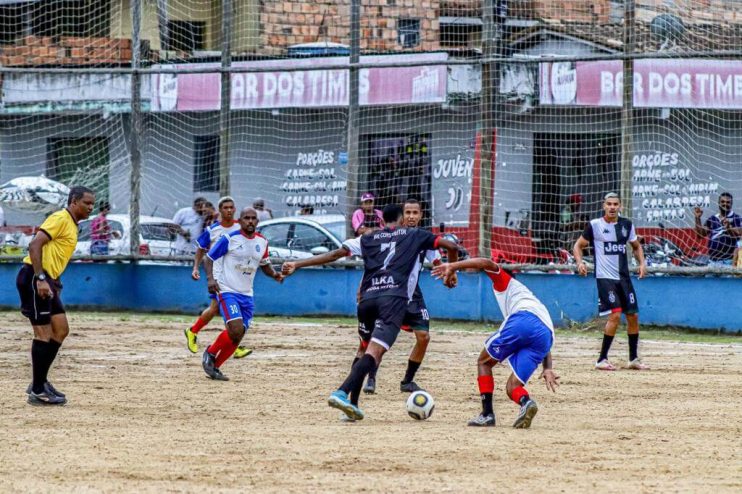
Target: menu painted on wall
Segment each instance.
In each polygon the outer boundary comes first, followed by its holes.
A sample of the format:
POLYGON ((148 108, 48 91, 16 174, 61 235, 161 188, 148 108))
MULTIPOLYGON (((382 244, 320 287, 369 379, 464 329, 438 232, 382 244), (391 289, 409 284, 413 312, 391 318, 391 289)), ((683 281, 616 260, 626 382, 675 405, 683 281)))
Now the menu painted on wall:
POLYGON ((289 208, 301 208, 305 206, 313 206, 315 214, 326 213, 328 209, 337 210, 344 198, 347 187, 347 182, 345 178, 345 170, 337 161, 339 153, 322 149, 317 149, 297 153, 295 161, 292 166, 285 171, 281 185, 281 191, 284 195, 283 203, 289 208))
POLYGON ((632 191, 634 216, 640 223, 650 225, 668 221, 672 224, 682 223, 684 226, 693 220, 693 207, 707 208, 711 206, 711 197, 719 193, 719 183, 710 177, 706 180, 698 175, 685 163, 678 152, 656 152, 637 153, 632 159, 632 191))

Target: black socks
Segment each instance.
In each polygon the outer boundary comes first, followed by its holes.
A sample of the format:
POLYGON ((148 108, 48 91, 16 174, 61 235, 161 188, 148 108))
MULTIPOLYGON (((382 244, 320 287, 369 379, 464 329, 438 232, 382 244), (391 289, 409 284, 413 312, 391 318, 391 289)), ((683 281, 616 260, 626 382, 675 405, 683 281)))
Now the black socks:
POLYGON ((44 384, 46 383, 49 370, 58 353, 61 343, 53 340, 46 342, 34 339, 32 343, 31 353, 32 361, 33 378, 32 391, 35 393, 42 393, 44 390, 44 384))

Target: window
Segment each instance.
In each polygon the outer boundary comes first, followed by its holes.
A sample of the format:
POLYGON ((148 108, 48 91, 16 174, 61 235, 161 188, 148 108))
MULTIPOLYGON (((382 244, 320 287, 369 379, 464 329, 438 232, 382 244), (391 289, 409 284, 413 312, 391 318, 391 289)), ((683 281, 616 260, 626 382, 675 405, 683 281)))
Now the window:
POLYGON ((398 24, 398 43, 405 48, 410 48, 418 46, 420 42, 420 20, 416 19, 399 19, 398 24))
POLYGON ((290 225, 289 223, 282 223, 280 224, 271 225, 259 228, 260 233, 266 238, 270 247, 279 248, 287 248, 288 233, 290 225))
POLYGON ((173 228, 173 224, 159 223, 148 223, 146 224, 140 224, 140 231, 141 235, 145 240, 152 241, 175 241, 177 236, 173 228))
POLYGON ((440 24, 440 45, 443 47, 450 47, 467 48, 478 47, 481 43, 481 25, 451 24, 440 24))
POLYGON ((290 247, 295 250, 298 250, 308 252, 317 247, 325 247, 331 250, 335 249, 335 244, 321 231, 311 226, 303 224, 296 224, 290 247))
POLYGON ((186 52, 192 52, 196 50, 204 50, 206 23, 202 21, 168 21, 168 39, 165 40, 163 50, 174 50, 186 52))
POLYGON ((30 10, 29 16, 31 20, 33 34, 40 36, 69 36, 92 37, 107 37, 111 35, 110 28, 111 11, 110 0, 58 0, 56 1, 43 1, 34 3, 30 10))
POLYGON ((47 176, 68 186, 81 185, 92 189, 96 195, 96 202, 100 203, 109 200, 109 145, 107 137, 86 137, 84 138, 52 138, 47 140, 47 176))
POLYGON ((220 140, 219 136, 194 136, 194 192, 219 192, 219 156, 220 140))

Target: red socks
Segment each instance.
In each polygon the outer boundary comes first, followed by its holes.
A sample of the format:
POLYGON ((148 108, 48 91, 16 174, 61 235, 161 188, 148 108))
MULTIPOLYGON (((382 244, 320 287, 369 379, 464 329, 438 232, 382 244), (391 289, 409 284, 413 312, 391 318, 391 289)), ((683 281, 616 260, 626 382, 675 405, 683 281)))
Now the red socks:
POLYGON ((529 396, 529 394, 525 388, 521 385, 513 389, 511 394, 511 398, 516 404, 521 405, 521 399, 525 397, 527 399, 529 396))
POLYGON ((216 356, 215 366, 218 368, 234 353, 238 345, 232 342, 227 330, 223 330, 219 335, 212 345, 207 348, 207 352, 216 356))
POLYGON ((494 380, 493 376, 489 375, 490 376, 478 376, 478 385, 480 394, 493 393, 494 387, 494 380))
POLYGON ((207 322, 204 321, 199 317, 192 327, 189 329, 195 334, 197 334, 201 329, 207 325, 207 322))

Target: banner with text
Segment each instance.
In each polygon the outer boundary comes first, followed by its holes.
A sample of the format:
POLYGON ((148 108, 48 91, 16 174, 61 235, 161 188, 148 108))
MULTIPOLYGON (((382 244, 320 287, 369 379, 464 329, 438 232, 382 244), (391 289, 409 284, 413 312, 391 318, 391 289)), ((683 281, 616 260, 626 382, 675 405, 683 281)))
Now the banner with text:
MULTIPOLYGON (((634 61, 634 107, 649 108, 742 109, 742 60, 674 59, 642 59, 634 61)), ((623 74, 621 60, 613 61, 540 63, 540 105, 618 107, 622 106, 623 74)))
MULTIPOLYGON (((231 109, 314 108, 347 106, 349 101, 349 70, 344 68, 305 70, 309 67, 324 65, 348 65, 348 57, 324 57, 320 58, 234 62, 233 67, 260 69, 278 67, 282 70, 263 72, 240 72, 231 74, 231 109)), ((425 65, 427 66, 366 68, 359 71, 359 97, 361 105, 427 104, 446 102, 447 69, 445 65, 425 65)), ((152 74, 153 97, 153 111, 214 111, 220 109, 220 73, 152 74)), ((361 57, 361 63, 445 62, 448 57, 445 53, 417 54, 361 57)), ((189 64, 157 67, 171 69, 218 68, 220 64, 189 64)))

